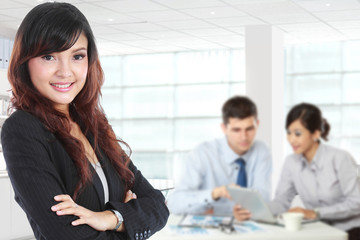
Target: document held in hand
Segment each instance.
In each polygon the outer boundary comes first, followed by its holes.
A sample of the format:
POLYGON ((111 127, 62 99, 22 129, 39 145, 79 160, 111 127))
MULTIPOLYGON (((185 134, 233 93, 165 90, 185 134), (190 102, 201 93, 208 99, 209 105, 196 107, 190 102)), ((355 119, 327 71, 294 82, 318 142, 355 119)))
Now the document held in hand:
POLYGON ((227 186, 227 189, 232 198, 235 203, 241 205, 245 209, 249 210, 251 213, 251 219, 255 221, 274 224, 278 223, 278 219, 274 217, 267 204, 263 198, 260 193, 255 190, 247 188, 243 188, 239 186, 227 186))

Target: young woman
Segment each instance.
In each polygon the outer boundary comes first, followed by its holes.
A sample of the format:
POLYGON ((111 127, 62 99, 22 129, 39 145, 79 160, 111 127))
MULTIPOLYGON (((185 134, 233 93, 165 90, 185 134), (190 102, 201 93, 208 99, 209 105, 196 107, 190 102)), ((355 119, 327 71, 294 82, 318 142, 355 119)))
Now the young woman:
POLYGON ((270 204, 271 209, 276 215, 286 211, 299 212, 303 212, 305 219, 319 219, 332 225, 348 232, 350 240, 356 239, 360 239, 360 187, 356 163, 349 153, 323 143, 320 138, 326 140, 331 127, 322 116, 321 111, 315 106, 311 104, 303 103, 293 107, 288 114, 286 121, 287 138, 295 153, 287 157, 282 172, 281 178, 278 185, 275 198, 270 204), (297 207, 289 210, 291 202, 298 193, 306 208, 297 207))
POLYGON ((133 164, 119 143, 127 144, 117 139, 99 103, 100 89, 103 82, 103 74, 100 64, 93 34, 86 18, 76 7, 66 3, 52 3, 48 2, 37 6, 28 13, 19 28, 16 36, 8 74, 8 78, 12 87, 12 106, 17 110, 7 119, 2 128, 2 144, 8 172, 14 189, 16 200, 26 213, 36 239, 146 239, 165 225, 169 214, 162 193, 152 187, 133 164))

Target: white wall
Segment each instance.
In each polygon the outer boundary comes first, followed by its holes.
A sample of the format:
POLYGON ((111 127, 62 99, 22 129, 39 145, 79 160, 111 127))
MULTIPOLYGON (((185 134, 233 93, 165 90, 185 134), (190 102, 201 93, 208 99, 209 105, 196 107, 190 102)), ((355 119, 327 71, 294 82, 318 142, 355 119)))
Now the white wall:
POLYGON ((248 26, 245 29, 245 46, 246 80, 246 94, 257 104, 260 123, 259 130, 257 134, 257 138, 265 142, 271 149, 273 161, 272 182, 272 193, 274 194, 279 178, 283 163, 284 135, 285 131, 283 129, 285 119, 283 110, 284 102, 284 55, 283 32, 271 26, 266 25, 248 26))
POLYGON ((0 68, 0 94, 3 95, 7 95, 8 93, 9 88, 10 90, 10 85, 7 79, 7 69, 4 69, 0 68))
POLYGON ((0 191, 1 195, 0 202, 0 224, 1 228, 0 235, 0 240, 6 240, 18 238, 22 237, 33 236, 31 228, 28 222, 25 214, 23 211, 15 201, 14 198, 14 194, 9 178, 6 176, 0 176, 0 191))
MULTIPOLYGON (((8 95, 8 90, 10 89, 10 85, 7 79, 7 70, 5 69, 0 68, 0 95, 8 95)), ((2 153, 0 151, 0 170, 4 168, 5 166, 5 164, 2 153)), ((0 117, 0 122, 2 122, 1 115, 0 117)), ((1 218, 1 213, 0 216, 1 218)))

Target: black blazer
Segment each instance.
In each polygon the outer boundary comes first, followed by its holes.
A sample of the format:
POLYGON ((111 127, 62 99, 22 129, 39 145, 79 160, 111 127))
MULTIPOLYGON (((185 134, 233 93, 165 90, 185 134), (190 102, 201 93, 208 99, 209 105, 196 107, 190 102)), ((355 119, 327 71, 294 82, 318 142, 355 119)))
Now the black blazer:
MULTIPOLYGON (((103 168, 109 187, 109 202, 105 203, 103 186, 98 175, 94 172, 92 182, 84 187, 75 203, 93 211, 103 211, 107 209, 116 209, 123 215, 126 232, 122 233, 112 231, 100 232, 87 225, 74 226, 70 223, 78 217, 72 216, 57 216, 50 208, 57 203, 54 199, 55 195, 64 194, 73 195, 75 187, 79 180, 79 176, 73 161, 69 156, 61 143, 52 133, 47 130, 40 120, 26 112, 18 110, 7 119, 2 127, 1 136, 3 151, 9 176, 13 186, 16 200, 25 212, 35 235, 36 239, 58 240, 127 239, 146 239, 164 226, 168 218, 169 212, 165 204, 164 198, 161 192, 153 188, 131 162, 130 169, 135 174, 135 182, 132 191, 137 194, 137 199, 123 203, 125 191, 120 177, 101 150, 96 153, 103 168)), ((90 163, 89 168, 94 171, 90 163)), ((92 139, 88 139, 92 144, 92 139)))

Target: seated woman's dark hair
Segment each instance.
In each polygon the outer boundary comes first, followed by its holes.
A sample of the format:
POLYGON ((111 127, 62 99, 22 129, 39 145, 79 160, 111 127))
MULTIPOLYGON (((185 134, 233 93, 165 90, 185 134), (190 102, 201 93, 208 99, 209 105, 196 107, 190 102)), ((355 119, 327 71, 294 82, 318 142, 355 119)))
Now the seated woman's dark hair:
POLYGON ((330 129, 330 126, 326 119, 322 117, 322 113, 318 107, 312 104, 308 103, 301 103, 292 107, 292 108, 289 112, 286 119, 286 130, 294 121, 299 120, 302 124, 302 125, 312 133, 313 133, 317 130, 321 131, 321 136, 324 140, 328 141, 327 137, 329 133, 330 129))

